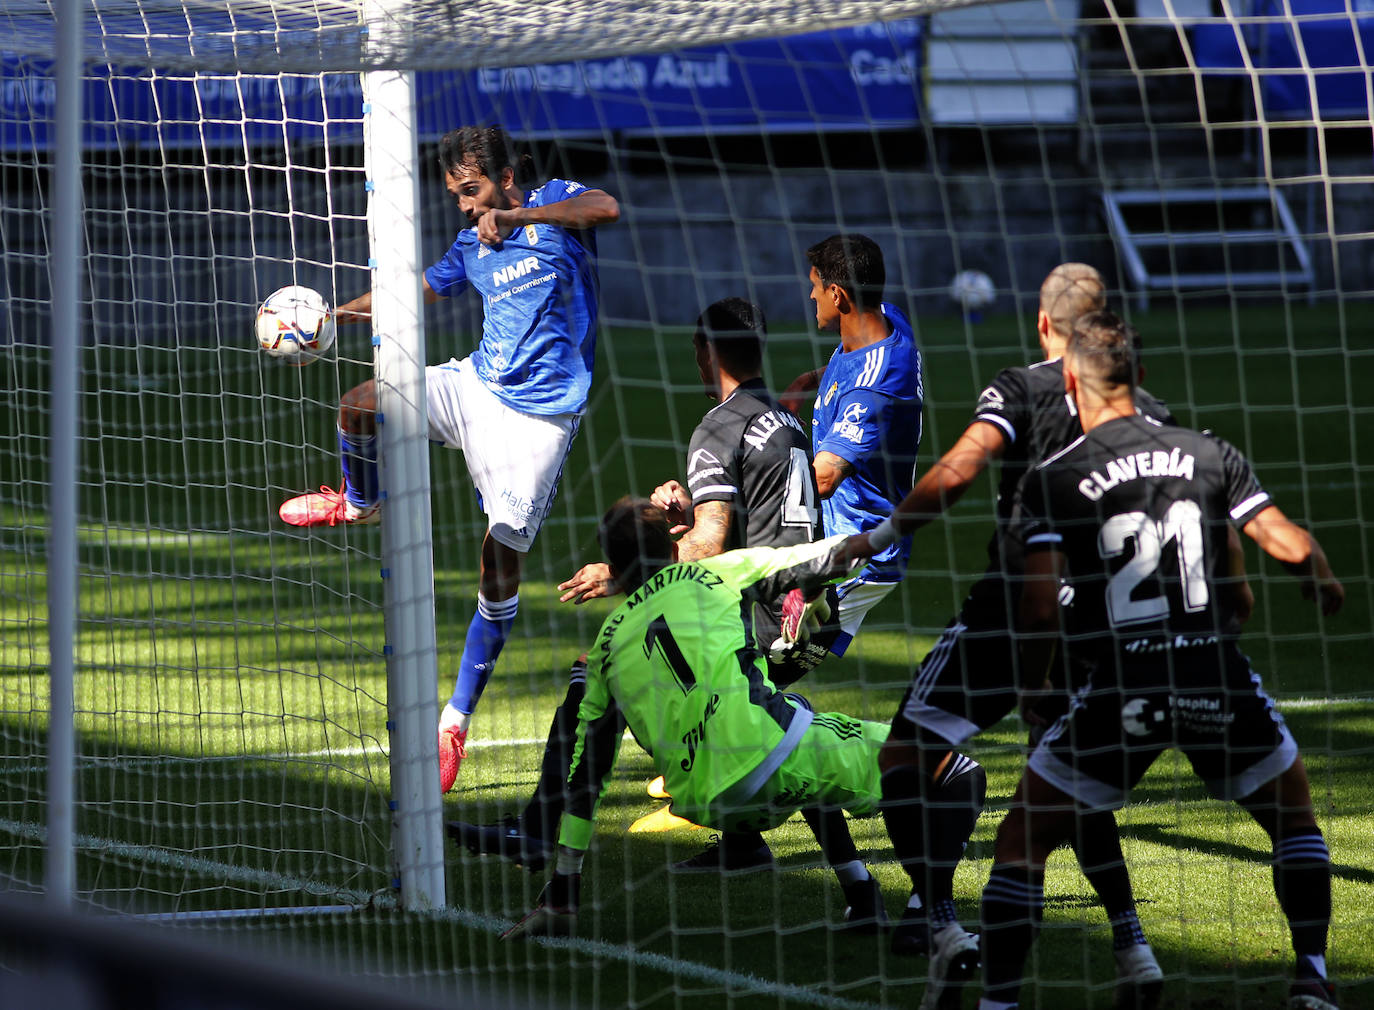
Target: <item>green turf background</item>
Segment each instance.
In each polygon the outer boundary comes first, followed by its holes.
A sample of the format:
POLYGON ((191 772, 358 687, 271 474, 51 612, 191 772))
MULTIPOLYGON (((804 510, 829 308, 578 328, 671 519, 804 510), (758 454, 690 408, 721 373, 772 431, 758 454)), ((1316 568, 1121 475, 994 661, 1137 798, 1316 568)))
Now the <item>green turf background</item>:
MULTIPOLYGON (((654 806, 643 793, 648 759, 627 745, 588 862, 580 945, 505 947, 495 934, 533 902, 542 881, 511 866, 450 851, 448 913, 428 917, 391 911, 379 530, 288 531, 274 517, 283 496, 337 479, 332 417, 339 393, 370 373, 348 356, 296 370, 244 347, 93 348, 83 354, 80 520, 78 887, 100 909, 138 912, 277 907, 381 898, 355 914, 278 917, 206 925, 224 935, 293 944, 344 969, 450 992, 477 978, 533 1000, 611 1007, 915 1005, 926 963, 892 959, 880 943, 836 931, 843 900, 799 819, 772 835, 779 871, 726 880, 669 875, 667 863, 699 849, 702 832, 626 835, 624 827, 654 806)), ((1258 606, 1244 643, 1303 746, 1335 866, 1331 969, 1344 984, 1344 1007, 1374 1006, 1374 711, 1371 707, 1370 507, 1374 507, 1374 315, 1365 304, 1242 304, 1230 309, 1200 303, 1143 315, 1149 385, 1188 424, 1211 428, 1241 446, 1284 511, 1316 531, 1349 593, 1343 614, 1323 621, 1277 566, 1248 552, 1258 606)), ((554 585, 592 555, 594 519, 617 496, 681 474, 686 439, 705 408, 684 330, 616 331, 603 335, 593 399, 553 514, 531 556, 516 629, 476 718, 472 752, 445 814, 480 820, 515 810, 535 778, 540 746, 501 741, 542 739, 567 671, 609 607, 557 605, 554 585)), ((1170 978, 1168 1005, 1216 1008, 1280 1005, 1290 956, 1285 927, 1272 895, 1265 837, 1234 810, 1207 799, 1183 762, 1162 760, 1120 818, 1144 925, 1170 978)), ((0 416, 0 693, 0 879, 25 889, 42 882, 46 709, 46 352, 14 344, 0 350, 9 411, 0 416)), ((805 687, 817 705, 887 720, 914 666, 981 568, 991 506, 990 481, 917 539, 910 579, 872 617, 850 655, 817 671, 805 687)), ((917 320, 928 393, 923 463, 954 442, 979 389, 1000 367, 1036 356, 1028 321, 994 316, 973 326, 950 317, 917 320)), ((1023 1006, 1108 1007, 1112 969, 1106 921, 1070 857, 1056 856, 1048 876, 1046 921, 1023 1006)), ((441 695, 474 605, 476 548, 483 526, 458 454, 431 451, 441 695)), ((971 749, 990 769, 989 803, 955 883, 962 915, 972 924, 997 822, 1021 764, 1020 729, 1009 720, 971 749)), ((772 334, 768 368, 775 387, 825 360, 831 344, 799 329, 772 334)), ((853 826, 896 914, 906 888, 877 819, 853 826)), ((430 348, 431 360, 469 347, 455 335, 430 348)), ((359 333, 343 333, 340 353, 358 355, 359 333)))

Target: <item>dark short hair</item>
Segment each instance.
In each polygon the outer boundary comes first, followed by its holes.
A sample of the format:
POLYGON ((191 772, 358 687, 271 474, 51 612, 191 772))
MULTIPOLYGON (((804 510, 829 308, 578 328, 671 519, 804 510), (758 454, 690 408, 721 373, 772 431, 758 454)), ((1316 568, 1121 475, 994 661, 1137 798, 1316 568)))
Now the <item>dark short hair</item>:
POLYGON ((697 318, 693 340, 713 345, 722 364, 732 372, 758 371, 762 368, 763 348, 766 337, 766 322, 763 311, 759 306, 740 297, 729 297, 710 304, 697 318))
POLYGON ((848 293, 853 301, 861 307, 876 309, 882 301, 885 285, 885 266, 881 249, 872 239, 860 234, 841 235, 836 234, 810 247, 806 253, 807 259, 816 271, 823 285, 837 284, 848 293))
POLYGON ((1136 330, 1110 311, 1101 310, 1084 314, 1074 321, 1067 345, 1067 352, 1088 369, 1093 376, 1108 384, 1135 387, 1139 364, 1140 336, 1136 330))
POLYGON ((445 174, 450 174, 464 164, 472 163, 482 175, 497 181, 503 169, 512 168, 517 184, 522 184, 532 178, 533 161, 528 154, 516 156, 513 142, 507 132, 499 126, 465 126, 443 134, 438 147, 438 160, 445 174))
POLYGON ((646 499, 625 496, 612 505, 600 521, 597 535, 599 543, 621 588, 630 594, 653 574, 673 562, 673 543, 666 514, 646 499))

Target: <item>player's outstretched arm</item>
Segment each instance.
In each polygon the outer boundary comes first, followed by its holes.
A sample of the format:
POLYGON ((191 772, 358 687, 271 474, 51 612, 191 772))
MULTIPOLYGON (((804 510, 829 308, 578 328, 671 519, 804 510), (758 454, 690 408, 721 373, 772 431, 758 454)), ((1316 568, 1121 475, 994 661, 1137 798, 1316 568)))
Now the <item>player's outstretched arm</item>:
POLYGON ((1344 601, 1344 588, 1336 578, 1320 545, 1310 533, 1291 521, 1275 506, 1270 505, 1252 518, 1243 529, 1260 547, 1299 579, 1304 598, 1318 602, 1323 614, 1330 616, 1339 611, 1344 601))
POLYGON ((571 577, 557 586, 563 592, 559 599, 561 603, 572 602, 579 605, 594 599, 602 598, 619 594, 621 589, 613 578, 609 565, 600 562, 586 564, 571 577))
POLYGON ((888 519, 874 529, 853 540, 844 550, 851 560, 862 560, 876 555, 900 538, 911 534, 939 516, 959 499, 992 461, 1001 457, 1007 444, 1002 432, 989 422, 975 421, 964 432, 954 446, 926 471, 888 519))
MULTIPOLYGON (((347 324, 371 321, 372 312, 372 293, 369 291, 337 307, 335 311, 336 324, 347 324)), ((422 276, 422 291, 425 303, 430 304, 437 301, 442 297, 432 289, 427 279, 422 276)))

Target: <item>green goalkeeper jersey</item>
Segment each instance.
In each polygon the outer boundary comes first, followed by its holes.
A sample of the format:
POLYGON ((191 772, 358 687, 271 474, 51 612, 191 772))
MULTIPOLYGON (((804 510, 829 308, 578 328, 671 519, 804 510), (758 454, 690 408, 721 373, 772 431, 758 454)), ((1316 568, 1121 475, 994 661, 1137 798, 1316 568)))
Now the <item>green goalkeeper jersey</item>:
POLYGON ((621 717, 664 778, 675 807, 699 811, 768 760, 777 761, 800 735, 787 733, 799 708, 768 681, 762 643, 755 640, 751 614, 756 601, 773 601, 792 588, 814 589, 824 583, 832 552, 843 536, 787 548, 756 548, 733 551, 696 562, 671 565, 652 576, 605 620, 588 658, 586 693, 579 710, 579 732, 569 776, 569 801, 559 842, 583 850, 590 841, 592 817, 619 742, 621 717))

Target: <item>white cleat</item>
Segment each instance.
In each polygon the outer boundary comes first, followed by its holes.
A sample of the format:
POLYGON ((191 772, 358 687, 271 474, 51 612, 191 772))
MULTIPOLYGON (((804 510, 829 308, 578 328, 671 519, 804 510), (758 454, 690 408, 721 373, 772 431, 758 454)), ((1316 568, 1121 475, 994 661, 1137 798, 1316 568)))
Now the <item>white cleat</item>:
POLYGON ((930 939, 929 979, 918 1010, 957 1010, 961 1005, 962 991, 965 984, 972 979, 980 963, 978 936, 965 932, 957 923, 948 925, 933 933, 930 939))
POLYGON ((1164 975, 1149 944, 1139 944, 1114 951, 1118 983, 1113 1006, 1119 1010, 1154 1010, 1159 1006, 1164 980, 1164 975))

